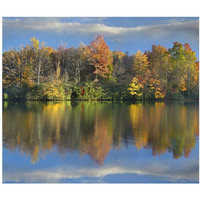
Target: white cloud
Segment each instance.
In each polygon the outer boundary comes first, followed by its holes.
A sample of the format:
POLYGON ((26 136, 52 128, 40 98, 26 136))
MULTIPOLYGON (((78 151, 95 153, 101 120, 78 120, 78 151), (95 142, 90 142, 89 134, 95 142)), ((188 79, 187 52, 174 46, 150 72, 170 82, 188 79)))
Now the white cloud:
MULTIPOLYGON (((198 40, 199 28, 199 24, 198 19, 188 20, 187 21, 183 20, 168 20, 168 22, 165 21, 162 23, 145 26, 129 27, 124 27, 108 26, 104 24, 100 23, 91 23, 69 22, 64 22, 59 19, 55 18, 25 18, 9 19, 3 18, 3 26, 4 30, 9 30, 7 31, 14 30, 18 30, 27 31, 25 30, 34 31, 41 31, 68 34, 102 34, 106 36, 112 36, 117 37, 124 36, 143 35, 147 37, 164 38, 170 36, 179 34, 183 36, 192 37, 196 40, 198 40)), ((90 18, 83 18, 81 21, 90 22, 96 19, 90 18)))
POLYGON ((102 178, 108 175, 130 174, 143 175, 148 175, 153 176, 158 179, 169 180, 176 182, 179 179, 188 179, 192 181, 199 181, 198 174, 198 161, 194 161, 193 163, 191 162, 188 164, 184 164, 184 166, 173 169, 171 168, 170 164, 158 163, 154 163, 143 166, 139 165, 130 167, 129 168, 121 166, 106 166, 94 168, 76 168, 76 167, 64 169, 60 168, 56 168, 47 170, 27 171, 23 171, 15 173, 8 173, 4 174, 3 178, 3 182, 14 182, 58 182, 62 179, 66 179, 91 178, 95 178, 97 179, 102 178))

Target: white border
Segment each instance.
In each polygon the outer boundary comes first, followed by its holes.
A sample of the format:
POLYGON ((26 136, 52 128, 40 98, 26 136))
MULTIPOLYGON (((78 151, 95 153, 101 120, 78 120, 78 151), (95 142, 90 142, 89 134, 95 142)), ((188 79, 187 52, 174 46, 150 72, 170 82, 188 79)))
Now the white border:
MULTIPOLYGON (((1 0, 0 7, 1 17, 20 16, 30 17, 34 16, 40 17, 44 16, 49 17, 65 17, 69 16, 73 17, 86 16, 90 16, 101 17, 105 16, 148 17, 199 17, 200 11, 199 1, 195 0, 185 1, 187 0, 170 0, 166 1, 158 0, 136 0, 122 0, 124 1, 110 0, 75 0, 71 1, 51 0, 46 1, 38 0, 31 1, 29 0, 1 0)), ((124 200, 131 199, 160 199, 164 200, 175 199, 200 199, 199 184, 0 184, 0 198, 5 200, 20 199, 45 199, 43 200, 50 199, 74 199, 98 199, 120 199, 124 200)), ((1 31, 1 53, 2 51, 2 29, 1 31)), ((2 148, 0 154, 1 163, 2 163, 2 148)), ((2 147, 2 134, 1 136, 0 144, 2 147)), ((2 109, 1 111, 1 123, 2 121, 2 109)), ((1 58, 1 67, 2 65, 2 56, 1 58)), ((2 164, 0 169, 2 172, 2 164)), ((0 177, 2 181, 2 173, 0 177)), ((1 21, 1 28, 2 26, 2 19, 1 21)), ((2 129, 2 122, 1 124, 1 131, 2 129)), ((1 101, 2 106, 2 98, 1 101)))

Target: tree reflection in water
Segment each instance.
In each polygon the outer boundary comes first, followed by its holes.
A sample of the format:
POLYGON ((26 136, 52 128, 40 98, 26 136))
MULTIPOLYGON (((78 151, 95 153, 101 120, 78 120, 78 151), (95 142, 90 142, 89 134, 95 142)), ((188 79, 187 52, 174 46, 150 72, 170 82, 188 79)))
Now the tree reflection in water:
POLYGON ((24 153, 31 157, 31 162, 36 163, 39 159, 39 155, 43 156, 46 152, 55 150, 62 154, 73 151, 77 151, 81 154, 88 154, 98 165, 103 165, 105 159, 112 148, 120 148, 130 145, 134 145, 139 150, 143 148, 152 149, 152 156, 164 154, 166 152, 171 152, 174 158, 178 159, 182 156, 189 157, 190 153, 195 146, 196 140, 199 134, 198 113, 198 103, 149 103, 141 104, 119 103, 105 102, 101 103, 93 102, 82 102, 76 103, 68 102, 56 103, 50 102, 46 103, 36 102, 23 104, 19 103, 11 104, 4 101, 3 120, 3 147, 12 151, 18 150, 22 153, 24 153))

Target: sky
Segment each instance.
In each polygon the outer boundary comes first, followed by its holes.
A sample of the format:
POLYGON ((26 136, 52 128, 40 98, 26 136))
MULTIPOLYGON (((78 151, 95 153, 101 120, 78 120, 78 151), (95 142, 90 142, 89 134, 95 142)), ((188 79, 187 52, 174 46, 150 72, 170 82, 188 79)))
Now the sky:
POLYGON ((18 48, 22 45, 30 44, 30 38, 35 37, 41 41, 45 42, 46 46, 50 46, 56 48, 61 44, 66 44, 66 47, 78 47, 81 42, 88 45, 95 35, 102 34, 111 51, 116 50, 126 52, 130 55, 137 52, 139 50, 143 52, 150 50, 153 44, 165 46, 167 48, 172 48, 174 42, 181 42, 182 44, 189 43, 191 47, 196 53, 196 57, 199 58, 199 17, 47 17, 49 18, 41 17, 3 17, 3 52, 9 50, 9 48, 18 48))

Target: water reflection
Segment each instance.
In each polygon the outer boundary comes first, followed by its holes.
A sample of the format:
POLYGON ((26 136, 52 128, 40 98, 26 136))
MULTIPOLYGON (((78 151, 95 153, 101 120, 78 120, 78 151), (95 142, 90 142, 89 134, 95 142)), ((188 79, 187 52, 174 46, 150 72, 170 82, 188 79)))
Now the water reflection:
POLYGON ((57 151, 61 155, 70 152, 77 152, 84 155, 87 154, 99 165, 103 165, 106 158, 111 149, 126 147, 133 145, 139 150, 144 149, 152 150, 152 156, 159 155, 169 152, 173 153, 173 157, 177 159, 183 156, 189 157, 190 153, 195 146, 196 140, 199 134, 198 117, 198 104, 192 103, 168 103, 136 104, 114 103, 110 102, 98 103, 94 102, 86 103, 73 103, 69 102, 55 103, 50 102, 45 104, 36 102, 32 103, 20 103, 10 104, 4 101, 3 122, 3 147, 12 151, 18 150, 22 153, 24 153, 31 157, 31 162, 35 163, 39 161, 39 155, 43 155, 51 151, 57 151))

